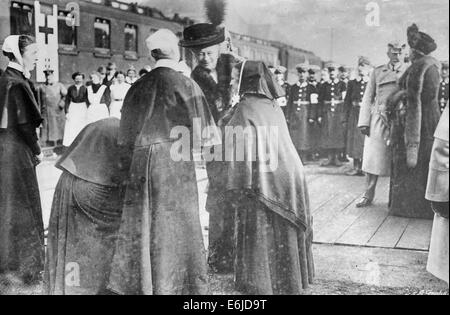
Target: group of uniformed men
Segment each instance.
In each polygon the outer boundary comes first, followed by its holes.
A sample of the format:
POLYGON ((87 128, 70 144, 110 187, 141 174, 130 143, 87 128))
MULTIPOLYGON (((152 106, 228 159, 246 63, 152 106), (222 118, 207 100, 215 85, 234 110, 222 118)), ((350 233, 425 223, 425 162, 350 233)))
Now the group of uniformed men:
MULTIPOLYGON (((281 101, 287 119, 292 139, 303 161, 316 161, 323 155, 328 158, 320 164, 324 166, 342 166, 344 162, 348 162, 348 157, 353 159, 354 167, 346 173, 352 176, 367 176, 367 191, 357 207, 365 207, 371 204, 374 198, 378 177, 390 175, 391 156, 385 133, 385 127, 382 122, 388 96, 394 91, 398 80, 408 67, 408 62, 404 55, 406 47, 397 41, 388 43, 389 63, 373 68, 367 57, 359 57, 357 67, 349 79, 352 69, 330 62, 325 65, 324 69, 306 62, 296 66, 298 81, 290 86, 285 80, 287 69, 281 66, 271 68, 286 93, 286 102, 281 101)), ((449 62, 442 62, 439 98, 441 113, 444 109, 449 99, 449 62)))

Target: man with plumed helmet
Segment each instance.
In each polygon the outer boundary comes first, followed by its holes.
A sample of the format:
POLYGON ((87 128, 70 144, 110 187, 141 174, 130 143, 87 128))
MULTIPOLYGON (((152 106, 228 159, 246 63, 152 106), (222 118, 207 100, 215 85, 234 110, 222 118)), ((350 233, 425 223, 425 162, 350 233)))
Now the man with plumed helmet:
POLYGON ((407 32, 410 49, 411 65, 399 81, 401 92, 393 96, 393 102, 394 108, 392 120, 396 127, 396 131, 393 135, 393 159, 389 208, 391 215, 413 218, 428 219, 433 219, 433 212, 425 197, 430 159, 433 143, 433 138, 440 116, 438 93, 440 81, 440 62, 429 55, 438 48, 433 38, 424 32, 420 32, 416 24, 409 27, 407 32), (396 99, 401 99, 397 103, 396 99))
POLYGON ((364 195, 356 206, 361 208, 370 206, 374 200, 377 183, 380 176, 390 176, 392 155, 391 153, 392 149, 388 140, 388 132, 389 126, 387 122, 387 103, 388 97, 399 89, 397 81, 405 71, 407 67, 403 62, 404 60, 403 56, 407 46, 396 40, 393 40, 387 44, 389 62, 374 69, 370 77, 361 105, 358 126, 365 138, 362 169, 366 174, 366 187, 364 195))
POLYGON ((365 57, 360 56, 358 60, 358 77, 349 81, 345 101, 345 120, 347 128, 347 153, 353 160, 354 168, 347 174, 353 176, 363 176, 362 165, 364 142, 364 136, 360 131, 358 127, 358 122, 362 100, 370 77, 371 65, 370 61, 365 57))

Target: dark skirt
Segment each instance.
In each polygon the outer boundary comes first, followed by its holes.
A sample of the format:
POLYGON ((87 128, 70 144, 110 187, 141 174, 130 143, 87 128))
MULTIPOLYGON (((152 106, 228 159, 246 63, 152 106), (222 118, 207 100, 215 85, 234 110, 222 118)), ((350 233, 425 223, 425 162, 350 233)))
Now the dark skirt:
POLYGON ((327 105, 326 113, 323 119, 321 131, 321 149, 328 150, 340 150, 346 148, 346 128, 343 121, 343 103, 336 105, 335 112, 331 111, 330 106, 332 105, 327 105))
POLYGON ((318 144, 319 133, 316 123, 308 123, 308 106, 312 105, 301 105, 300 110, 292 109, 293 113, 290 114, 289 121, 289 129, 291 137, 295 147, 299 153, 308 152, 312 151, 316 149, 318 144))
POLYGON ((236 258, 235 273, 236 289, 246 294, 257 295, 299 295, 313 283, 314 273, 314 264, 312 250, 312 232, 299 229, 283 218, 270 210, 262 203, 255 199, 250 199, 239 204, 236 213, 236 258))
POLYGON ((360 111, 360 106, 353 106, 350 112, 347 128, 347 152, 350 157, 354 159, 362 159, 363 157, 365 137, 361 132, 358 127, 358 123, 360 111))
POLYGON ((431 203, 425 199, 428 177, 430 159, 433 143, 433 139, 422 139, 420 145, 417 165, 414 169, 408 168, 407 163, 406 148, 403 141, 399 141, 400 143, 395 145, 393 149, 393 159, 391 179, 390 198, 389 205, 390 215, 403 217, 423 219, 433 219, 434 214, 431 208, 431 203))
POLYGON ((41 274, 44 268, 44 230, 40 197, 36 172, 31 151, 15 132, 11 130, 0 130, 0 274, 7 273, 13 273, 24 281, 30 283, 40 280, 41 274))
POLYGON ((130 182, 128 183, 121 226, 112 267, 109 289, 117 294, 130 295, 198 295, 206 294, 208 290, 208 282, 206 256, 199 215, 198 189, 194 162, 174 162, 170 154, 173 143, 163 143, 135 149, 132 160, 130 182))
POLYGON ((227 178, 222 174, 226 174, 228 162, 213 161, 207 163, 207 170, 209 182, 207 199, 206 204, 206 210, 210 213, 209 222, 209 240, 208 263, 212 271, 219 273, 232 273, 234 269, 234 238, 235 216, 234 211, 231 211, 231 205, 223 201, 221 197, 226 188, 226 182, 227 178))
POLYGON ((41 133, 41 142, 45 142, 49 141, 54 142, 58 141, 63 140, 64 135, 65 119, 66 119, 64 110, 62 110, 57 106, 47 108, 47 115, 45 116, 41 133))
POLYGON ((52 209, 49 228, 47 256, 45 275, 45 290, 48 295, 95 295, 104 292, 109 278, 116 237, 120 222, 122 204, 118 188, 108 187, 95 184, 82 180, 64 171, 56 188, 52 209))

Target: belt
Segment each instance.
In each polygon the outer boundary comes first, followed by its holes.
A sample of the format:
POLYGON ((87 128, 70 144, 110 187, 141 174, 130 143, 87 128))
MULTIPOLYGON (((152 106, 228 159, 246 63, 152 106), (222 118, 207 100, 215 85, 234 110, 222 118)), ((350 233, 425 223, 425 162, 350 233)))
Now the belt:
POLYGON ((361 107, 362 106, 362 102, 354 101, 353 100, 352 105, 355 107, 361 107))
POLYGON ((324 104, 329 105, 334 105, 332 104, 337 105, 341 104, 344 102, 341 100, 337 101, 333 101, 335 102, 329 101, 325 101, 324 104))
POLYGON ((306 101, 299 101, 298 100, 297 105, 310 105, 310 102, 306 101))

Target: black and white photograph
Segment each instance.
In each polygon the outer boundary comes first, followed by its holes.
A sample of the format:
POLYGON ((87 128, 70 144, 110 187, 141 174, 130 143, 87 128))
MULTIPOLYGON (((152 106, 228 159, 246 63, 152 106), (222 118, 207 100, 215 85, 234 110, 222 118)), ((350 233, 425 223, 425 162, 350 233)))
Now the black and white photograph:
POLYGON ((0 0, 0 296, 48 296, 172 296, 177 302, 165 306, 179 312, 262 311, 283 306, 273 296, 401 296, 449 296, 449 1, 443 0, 30 0, 0 0))

